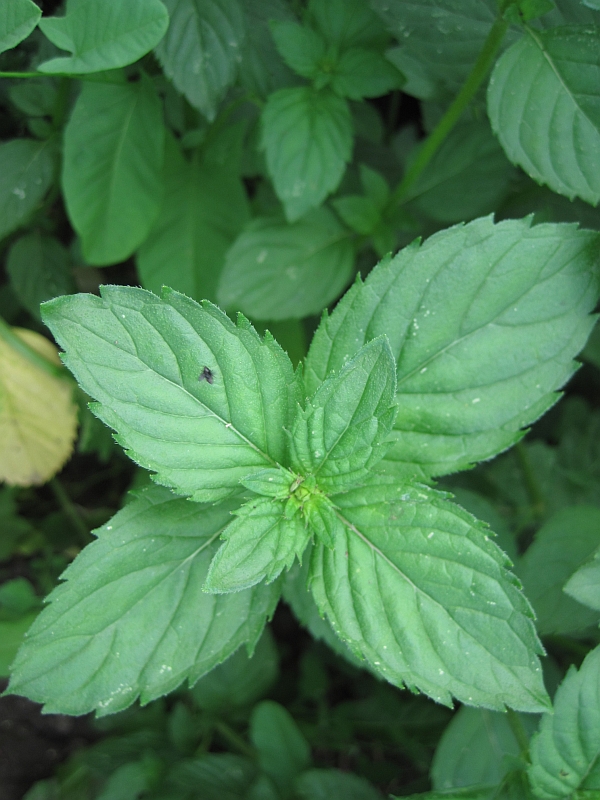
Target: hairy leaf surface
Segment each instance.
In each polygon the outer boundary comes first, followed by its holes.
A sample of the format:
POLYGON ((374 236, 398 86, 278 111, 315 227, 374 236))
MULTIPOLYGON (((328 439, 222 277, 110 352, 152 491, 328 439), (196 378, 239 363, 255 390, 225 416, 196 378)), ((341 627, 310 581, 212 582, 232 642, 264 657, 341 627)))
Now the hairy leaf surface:
POLYGON ((328 90, 316 91, 310 87, 295 87, 280 90, 270 95, 262 115, 263 130, 262 145, 266 152, 267 166, 277 194, 284 206, 286 215, 290 222, 296 221, 312 208, 318 206, 338 186, 351 155, 352 143, 352 122, 347 102, 328 90))
POLYGON ((568 26, 539 32, 528 28, 528 33, 500 58, 491 76, 488 92, 488 112, 494 129, 509 159, 520 166, 535 180, 570 198, 577 196, 595 205, 600 201, 600 176, 597 165, 600 158, 600 27, 580 26, 568 26))
POLYGON ((226 308, 239 309, 255 319, 268 320, 299 319, 319 312, 339 295, 351 278, 354 261, 354 251, 348 233, 327 208, 319 208, 310 213, 303 219, 291 224, 277 218, 258 218, 252 221, 240 235, 227 253, 218 291, 219 302, 226 308))
POLYGON ((359 282, 348 291, 331 316, 324 319, 316 333, 306 361, 306 389, 312 393, 332 370, 338 370, 365 342, 384 333, 388 336, 398 367, 398 414, 394 428, 395 443, 381 463, 399 475, 428 477, 453 472, 502 451, 522 437, 521 428, 537 419, 557 398, 556 393, 577 367, 572 359, 583 346, 595 320, 589 315, 598 297, 596 270, 599 236, 567 224, 545 224, 532 227, 530 219, 495 223, 489 217, 437 233, 423 244, 413 243, 391 260, 385 260, 370 273, 364 284, 359 282))
POLYGON ((222 533, 221 538, 225 541, 214 558, 208 574, 205 589, 213 593, 236 592, 265 580, 269 583, 276 579, 284 569, 289 569, 296 557, 301 558, 311 536, 311 531, 305 525, 299 514, 287 519, 285 515, 285 503, 271 498, 259 497, 249 501, 236 512, 237 517, 222 533))
POLYGON ((245 28, 242 8, 238 0, 164 0, 170 16, 169 30, 156 49, 156 54, 166 74, 194 107, 198 109, 210 120, 214 119, 218 104, 236 77, 240 48, 245 36, 245 28))
POLYGON ((99 715, 113 713, 131 705, 139 696, 145 704, 188 680, 191 684, 246 643, 253 648, 280 594, 273 584, 219 598, 202 591, 210 561, 217 549, 219 535, 228 522, 235 503, 200 507, 158 486, 145 491, 96 532, 99 538, 85 549, 62 575, 66 582, 55 589, 49 598, 50 603, 31 629, 15 663, 9 691, 22 693, 44 704, 46 711, 81 715, 95 709, 99 715))
POLYGON ((41 72, 84 74, 119 68, 136 61, 156 46, 165 33, 169 24, 169 17, 164 4, 158 0, 129 0, 125 3, 102 0, 87 0, 83 2, 67 0, 66 17, 44 17, 39 24, 42 31, 58 48, 72 52, 70 57, 58 57, 45 62, 38 68, 41 72))
POLYGON ((390 682, 422 691, 439 702, 450 704, 452 695, 464 703, 502 710, 507 706, 532 713, 549 707, 537 654, 542 652, 534 630, 531 607, 518 588, 518 581, 507 571, 508 560, 487 535, 484 525, 440 494, 424 487, 405 487, 383 477, 335 498, 341 515, 346 519, 346 537, 337 537, 333 551, 318 545, 313 548, 309 584, 321 612, 326 614, 336 632, 354 652, 365 658, 373 669, 390 682))
POLYGON ((214 502, 239 488, 239 479, 284 459, 287 444, 283 428, 290 425, 300 395, 289 359, 269 334, 262 340, 246 320, 240 319, 237 326, 208 301, 200 305, 182 295, 165 289, 161 298, 141 289, 130 287, 103 287, 102 299, 88 294, 59 298, 44 306, 44 318, 66 353, 64 360, 88 394, 99 401, 94 413, 118 432, 118 439, 136 462, 158 473, 156 480, 201 502, 214 502))
POLYGON ((0 53, 13 48, 30 34, 36 26, 41 16, 41 9, 31 0, 6 0, 0 7, 0 53))
POLYGON ((536 796, 547 800, 570 797, 576 789, 600 790, 600 648, 596 647, 586 656, 579 671, 572 665, 554 698, 554 714, 545 714, 540 726, 540 732, 533 738, 531 746, 531 765, 529 769, 529 777, 536 796))
POLYGON ((380 337, 362 348, 344 367, 339 373, 329 377, 307 403, 306 409, 299 410, 292 429, 292 466, 302 475, 314 475, 320 488, 327 493, 342 491, 368 475, 372 468, 384 455, 388 436, 396 414, 394 399, 396 385, 394 360, 387 337, 380 337))
POLYGON ((164 147, 164 129, 160 102, 149 78, 143 77, 138 83, 85 83, 65 130, 64 158, 62 180, 67 209, 73 226, 81 237, 84 255, 90 264, 105 265, 126 259, 145 239, 158 213, 162 199, 163 186, 161 173, 164 147))

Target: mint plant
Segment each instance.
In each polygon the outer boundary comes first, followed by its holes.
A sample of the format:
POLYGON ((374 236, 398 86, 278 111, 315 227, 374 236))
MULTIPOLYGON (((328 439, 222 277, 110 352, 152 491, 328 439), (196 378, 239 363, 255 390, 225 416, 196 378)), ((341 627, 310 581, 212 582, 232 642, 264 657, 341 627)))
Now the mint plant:
MULTIPOLYGON (((394 687, 424 694, 441 705, 464 704, 445 731, 433 760, 431 797, 592 797, 598 787, 596 742, 598 506, 594 411, 570 404, 561 431, 536 444, 520 443, 528 428, 553 407, 583 358, 600 365, 593 329, 598 298, 598 94, 600 14, 596 3, 573 0, 349 0, 144 0, 69 0, 58 16, 43 15, 33 0, 8 0, 0 11, 0 76, 5 82, 7 140, 0 144, 0 234, 6 253, 6 316, 53 335, 75 380, 84 440, 101 456, 109 449, 85 403, 148 479, 69 564, 19 649, 8 690, 44 704, 46 712, 107 715, 225 674, 243 645, 251 656, 282 596, 302 625, 344 658, 394 687), (566 637, 571 667, 552 702, 539 660, 556 637, 566 637), (458 754, 477 741, 479 766, 462 762, 458 754), (407 95, 420 111, 399 124, 407 95), (486 730, 503 743, 499 757, 486 730)), ((326 774, 311 762, 305 737, 284 708, 267 699, 247 715, 246 761, 223 755, 239 797, 315 797, 336 791, 374 797, 360 779, 326 774)), ((214 774, 216 763, 177 768, 173 784, 151 760, 118 765, 101 791, 160 792, 161 779, 178 800, 193 791, 193 770, 214 774)), ((18 351, 70 388, 73 379, 43 361, 27 338, 18 351)), ((0 321, 3 346, 15 348, 19 337, 0 321)), ((2 356, 2 393, 10 383, 10 357, 2 356)))

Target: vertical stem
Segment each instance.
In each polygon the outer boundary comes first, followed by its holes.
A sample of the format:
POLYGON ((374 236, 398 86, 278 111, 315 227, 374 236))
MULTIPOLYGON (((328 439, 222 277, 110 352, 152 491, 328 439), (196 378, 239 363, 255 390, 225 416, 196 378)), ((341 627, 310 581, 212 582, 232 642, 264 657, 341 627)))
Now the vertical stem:
POLYGON ((533 514, 536 520, 543 518, 545 511, 545 498, 536 477, 526 449, 522 442, 518 442, 515 446, 515 450, 519 464, 523 473, 525 484, 530 500, 533 514))
POLYGON ((485 41, 481 51, 473 68, 458 94, 437 125, 424 142, 417 156, 392 195, 390 203, 395 204, 403 202, 407 197, 411 188, 455 125, 485 79, 500 47, 508 27, 508 22, 499 16, 494 23, 485 41))
POLYGON ((511 708, 507 708, 507 720, 518 744, 521 752, 521 756, 527 761, 529 761, 529 740, 521 719, 518 713, 511 708))

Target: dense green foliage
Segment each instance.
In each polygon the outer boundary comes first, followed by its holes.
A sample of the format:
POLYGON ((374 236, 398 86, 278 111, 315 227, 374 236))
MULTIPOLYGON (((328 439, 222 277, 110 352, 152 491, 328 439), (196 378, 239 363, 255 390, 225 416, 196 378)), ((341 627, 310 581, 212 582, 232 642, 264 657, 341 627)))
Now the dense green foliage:
MULTIPOLYGON (((73 540, 35 539, 20 490, 4 488, 0 508, 7 532, 0 558, 46 553, 28 573, 0 585, 0 635, 6 636, 4 665, 13 659, 8 693, 27 695, 49 712, 102 717, 106 739, 75 757, 58 776, 33 788, 27 800, 215 799, 224 800, 376 800, 383 789, 420 798, 593 799, 600 793, 600 424, 596 404, 600 362, 594 312, 600 295, 600 114, 600 10, 592 0, 133 0, 71 0, 53 17, 28 0, 5 0, 0 12, 2 98, 7 108, 0 154, 0 223, 6 280, 0 303, 8 322, 53 335, 77 384, 1 323, 1 340, 72 388, 81 410, 79 448, 129 478, 122 450, 137 467, 129 498, 108 501, 95 519, 83 517, 59 480, 52 485, 73 540), (406 782, 362 765, 357 775, 315 755, 325 738, 347 744, 363 735, 364 718, 412 767, 406 782), (300 656, 300 678, 277 680, 279 653, 267 626, 281 599, 319 643, 300 656), (541 422, 575 372, 589 336, 587 382, 541 422), (331 698, 331 673, 351 683, 347 710, 331 698), (56 582, 41 613, 38 597, 56 582)), ((6 417, 13 367, 0 356, 0 384, 6 417)))

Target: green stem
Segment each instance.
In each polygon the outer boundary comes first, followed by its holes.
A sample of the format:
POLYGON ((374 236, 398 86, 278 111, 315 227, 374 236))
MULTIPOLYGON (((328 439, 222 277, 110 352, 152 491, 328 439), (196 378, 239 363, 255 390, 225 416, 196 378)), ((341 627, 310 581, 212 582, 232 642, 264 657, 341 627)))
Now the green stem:
POLYGON ((514 736, 519 746, 521 752, 521 756, 527 761, 529 761, 529 740, 521 719, 518 713, 511 708, 507 708, 507 720, 514 736))
POLYGON ((89 529, 61 483, 55 476, 48 482, 61 509, 70 520, 77 531, 84 545, 89 542, 89 529))
POLYGON ((454 127, 473 98, 487 75, 497 54, 509 25, 505 19, 498 17, 494 23, 485 41, 481 51, 473 68, 458 94, 437 125, 424 142, 417 155, 390 199, 390 204, 398 204, 407 200, 410 190, 450 132, 454 127))
POLYGON ((0 339, 11 347, 31 363, 54 377, 70 380, 70 376, 66 372, 62 366, 55 365, 40 354, 14 333, 10 326, 0 316, 0 339))
POLYGON ((230 744, 241 753, 253 759, 256 759, 256 753, 253 747, 252 747, 227 724, 219 720, 214 722, 214 729, 230 744))
POLYGON ((58 91, 52 112, 52 126, 55 131, 57 131, 61 129, 64 122, 68 106, 69 93, 70 89, 70 82, 68 78, 62 77, 60 80, 58 91))
POLYGON ((536 520, 542 519, 545 513, 545 498, 536 477, 526 449, 522 442, 518 442, 515 446, 515 451, 524 477, 525 483, 530 500, 533 515, 536 520))

